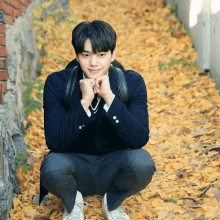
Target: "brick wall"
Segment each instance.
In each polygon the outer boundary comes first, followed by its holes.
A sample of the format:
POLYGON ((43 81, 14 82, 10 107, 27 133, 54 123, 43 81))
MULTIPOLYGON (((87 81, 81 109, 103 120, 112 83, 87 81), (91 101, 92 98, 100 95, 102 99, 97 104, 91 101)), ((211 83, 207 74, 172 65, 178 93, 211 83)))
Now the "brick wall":
POLYGON ((0 0, 0 104, 4 104, 4 95, 7 91, 7 81, 8 77, 7 66, 6 39, 6 30, 5 25, 7 24, 12 25, 15 21, 15 19, 22 15, 23 12, 24 14, 28 6, 33 0, 0 0))

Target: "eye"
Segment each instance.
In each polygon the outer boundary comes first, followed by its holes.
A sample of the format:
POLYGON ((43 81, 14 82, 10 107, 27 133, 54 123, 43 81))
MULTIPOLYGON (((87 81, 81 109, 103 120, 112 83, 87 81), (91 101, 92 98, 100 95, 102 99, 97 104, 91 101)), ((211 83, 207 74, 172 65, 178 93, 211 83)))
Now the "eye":
POLYGON ((88 57, 90 55, 88 54, 84 54, 83 52, 82 56, 84 57, 88 57))
POLYGON ((102 57, 106 56, 105 55, 105 53, 100 53, 99 55, 102 57))

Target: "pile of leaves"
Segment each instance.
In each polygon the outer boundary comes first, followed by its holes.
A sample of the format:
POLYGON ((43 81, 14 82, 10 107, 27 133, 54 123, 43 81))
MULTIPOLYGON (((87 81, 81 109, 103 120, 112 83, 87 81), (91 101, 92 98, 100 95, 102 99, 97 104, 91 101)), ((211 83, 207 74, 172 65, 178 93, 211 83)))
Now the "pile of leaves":
MULTIPOLYGON (((173 6, 169 5, 164 6, 164 1, 160 0, 104 0, 70 0, 70 16, 61 20, 57 18, 62 10, 55 11, 44 24, 39 18, 41 12, 53 2, 43 3, 42 7, 35 10, 33 23, 36 33, 37 46, 41 53, 40 61, 43 65, 39 79, 45 82, 47 76, 53 72, 62 70, 75 56, 71 41, 72 30, 80 21, 99 19, 110 23, 116 31, 118 37, 117 42, 117 59, 128 69, 132 69, 140 73, 144 78, 148 93, 148 106, 150 125, 150 140, 144 147, 152 156, 155 162, 157 170, 150 184, 142 191, 126 199, 123 203, 126 212, 130 215, 131 219, 168 220, 176 219, 195 220, 215 220, 220 219, 220 153, 220 93, 216 88, 215 82, 209 73, 198 69, 195 64, 197 53, 193 47, 193 42, 177 17, 173 6)), ((26 172, 19 166, 17 170, 20 190, 19 195, 13 199, 13 207, 10 213, 10 220, 41 219, 61 220, 63 211, 65 206, 61 200, 49 192, 40 206, 36 205, 36 199, 39 194, 39 185, 40 167, 43 159, 43 155, 49 152, 45 143, 43 117, 43 109, 34 112, 29 112, 26 123, 31 123, 31 127, 27 131, 25 142, 30 144, 27 161, 28 171, 26 172)), ((101 202, 102 196, 93 195, 84 198, 86 205, 84 210, 86 219, 101 220, 105 219, 101 212, 101 202)), ((31 98, 38 98, 34 95, 38 90, 34 89, 31 98)))

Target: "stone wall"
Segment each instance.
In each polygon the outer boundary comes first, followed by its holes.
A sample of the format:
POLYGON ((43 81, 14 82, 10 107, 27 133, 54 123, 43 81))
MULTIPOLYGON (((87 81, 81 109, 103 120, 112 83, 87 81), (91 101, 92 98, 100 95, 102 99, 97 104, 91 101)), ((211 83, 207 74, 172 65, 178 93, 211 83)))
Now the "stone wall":
MULTIPOLYGON (((40 52, 36 49, 35 34, 32 22, 32 10, 48 1, 46 0, 2 0, 0 3, 0 219, 5 220, 9 219, 9 212, 12 207, 12 200, 19 192, 19 187, 17 179, 15 159, 18 154, 23 154, 27 153, 24 138, 25 130, 24 132, 23 122, 25 119, 25 115, 23 111, 22 93, 27 88, 22 84, 35 79, 38 75, 37 69, 41 66, 39 59, 40 52)), ((68 8, 69 4, 68 0, 58 0, 48 7, 44 14, 41 15, 41 18, 44 22, 48 16, 48 12, 57 9, 68 8)))

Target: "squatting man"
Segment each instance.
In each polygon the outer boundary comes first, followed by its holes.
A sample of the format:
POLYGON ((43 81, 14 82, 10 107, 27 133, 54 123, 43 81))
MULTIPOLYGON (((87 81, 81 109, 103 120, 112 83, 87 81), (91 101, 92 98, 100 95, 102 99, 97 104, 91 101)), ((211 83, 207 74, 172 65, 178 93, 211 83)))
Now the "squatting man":
POLYGON ((128 197, 144 189, 150 182, 155 171, 155 164, 148 151, 142 148, 149 141, 149 127, 147 103, 147 91, 143 77, 138 73, 132 70, 125 70, 121 64, 115 60, 116 52, 116 34, 113 28, 106 22, 99 20, 95 20, 91 22, 81 22, 72 30, 72 44, 77 58, 71 62, 69 68, 50 74, 46 80, 44 88, 44 117, 45 137, 47 146, 50 151, 43 161, 40 170, 40 203, 48 191, 62 199, 65 207, 62 217, 63 220, 81 220, 85 219, 83 210, 84 204, 83 196, 94 195, 103 195, 102 204, 103 215, 109 220, 130 220, 129 216, 125 212, 122 203, 128 197), (66 90, 65 86, 71 73, 77 75, 69 107, 64 106, 64 99, 66 90), (123 81, 124 89, 118 86, 119 80, 117 68, 121 69, 125 81, 123 81), (123 95, 129 98, 126 104, 121 100, 123 95), (128 92, 126 96, 124 92, 126 88, 128 92))

